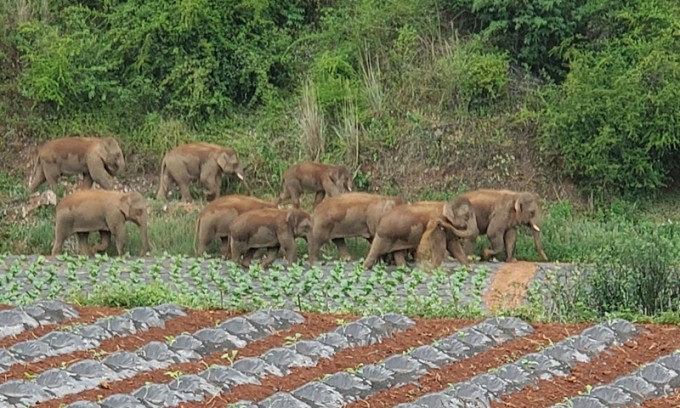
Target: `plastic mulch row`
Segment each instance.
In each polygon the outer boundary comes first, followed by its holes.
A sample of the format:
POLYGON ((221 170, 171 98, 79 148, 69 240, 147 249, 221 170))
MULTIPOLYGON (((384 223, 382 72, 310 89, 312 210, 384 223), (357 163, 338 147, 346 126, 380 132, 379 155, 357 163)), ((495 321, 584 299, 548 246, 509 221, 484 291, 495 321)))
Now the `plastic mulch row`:
POLYGON ((77 402, 66 406, 70 408, 110 408, 124 406, 129 408, 158 407, 170 407, 191 401, 203 401, 207 398, 231 391, 233 387, 244 384, 261 384, 259 380, 269 374, 281 377, 288 375, 292 367, 315 367, 319 359, 329 359, 335 354, 344 349, 380 343, 385 337, 391 337, 393 333, 406 330, 416 323, 403 315, 389 313, 382 316, 368 316, 339 327, 312 340, 304 340, 282 347, 272 348, 259 357, 240 358, 230 366, 214 365, 196 375, 183 375, 168 384, 150 384, 143 386, 129 394, 120 394, 112 395, 98 402, 77 402))

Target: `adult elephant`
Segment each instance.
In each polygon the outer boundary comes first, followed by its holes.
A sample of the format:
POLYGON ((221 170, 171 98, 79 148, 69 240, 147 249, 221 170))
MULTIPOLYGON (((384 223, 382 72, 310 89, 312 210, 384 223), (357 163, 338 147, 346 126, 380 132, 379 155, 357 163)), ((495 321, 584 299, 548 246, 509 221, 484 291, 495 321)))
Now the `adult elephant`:
POLYGON ((157 200, 165 200, 168 190, 172 183, 176 182, 179 186, 183 200, 188 202, 192 201, 188 184, 193 181, 200 181, 206 190, 203 195, 207 198, 212 197, 219 197, 223 173, 234 173, 251 196, 253 192, 244 177, 243 167, 235 150, 215 144, 199 142, 194 142, 179 146, 167 153, 162 160, 159 188, 157 194, 157 200))
POLYGON ((230 195, 215 199, 204 207, 199 216, 196 223, 195 238, 194 242, 198 241, 198 247, 195 246, 196 255, 199 256, 205 253, 208 244, 214 239, 219 238, 222 243, 220 249, 221 254, 226 257, 230 257, 229 240, 229 229, 231 224, 239 215, 252 210, 266 208, 277 208, 277 206, 269 202, 264 201, 257 198, 243 195, 230 195))
POLYGON ((294 208, 300 208, 300 195, 304 193, 315 193, 314 209, 319 205, 326 195, 329 197, 334 197, 343 193, 352 191, 352 178, 350 172, 345 166, 324 164, 315 162, 307 162, 295 165, 286 170, 283 175, 283 191, 279 197, 273 202, 278 205, 282 202, 288 199, 292 200, 294 208))
POLYGON ((111 177, 121 173, 125 167, 125 162, 123 154, 117 141, 112 137, 97 138, 83 137, 68 137, 49 141, 38 148, 37 159, 29 185, 28 192, 32 193, 42 184, 47 181, 51 188, 55 188, 60 177, 82 174, 84 178, 83 187, 90 189, 94 181, 104 189, 112 190, 112 182, 111 177))
POLYGON ((373 267, 379 257, 389 253, 394 253, 395 263, 399 266, 404 265, 406 252, 416 250, 416 257, 418 261, 426 261, 434 268, 438 267, 447 256, 447 252, 454 257, 463 265, 469 268, 469 262, 458 239, 478 235, 477 221, 469 200, 463 197, 458 197, 448 202, 438 201, 426 201, 398 206, 388 211, 380 218, 372 244, 363 265, 367 269, 373 267))
POLYGON ((279 248, 283 249, 289 266, 297 261, 297 251, 296 238, 307 238, 312 228, 311 216, 308 212, 296 209, 265 208, 249 211, 239 216, 231 223, 229 234, 232 261, 248 267, 254 253, 260 248, 267 248, 267 258, 261 263, 261 267, 268 267, 274 260, 279 248), (245 256, 242 262, 240 256, 245 256))
POLYGON ((330 240, 336 245, 343 259, 352 259, 346 246, 345 238, 354 237, 362 237, 372 241, 379 219, 385 212, 404 202, 399 198, 359 192, 343 194, 329 198, 321 202, 316 208, 313 215, 313 226, 308 248, 310 266, 313 265, 317 258, 319 250, 324 243, 330 240))
POLYGON ((115 191, 89 189, 77 191, 65 197, 57 204, 56 214, 55 238, 52 250, 52 255, 61 254, 64 241, 73 234, 77 234, 81 252, 89 256, 94 252, 99 252, 108 248, 111 239, 111 235, 115 236, 116 247, 119 255, 123 255, 126 242, 126 236, 125 221, 131 221, 139 227, 142 243, 141 256, 149 251, 147 232, 148 219, 146 202, 143 196, 138 192, 126 193, 115 191), (91 251, 87 243, 89 232, 99 231, 101 236, 101 243, 93 247, 91 251))
MULTIPOLYGON (((462 195, 470 200, 476 216, 480 235, 486 235, 491 244, 491 249, 483 249, 483 259, 487 260, 492 256, 497 255, 505 249, 506 255, 506 263, 515 261, 516 228, 521 225, 525 225, 531 228, 536 250, 546 262, 548 258, 542 248, 540 233, 540 205, 538 195, 530 192, 518 192, 507 190, 482 189, 469 192, 462 195)), ((465 247, 466 252, 469 256, 473 254, 477 236, 466 238, 465 247)))

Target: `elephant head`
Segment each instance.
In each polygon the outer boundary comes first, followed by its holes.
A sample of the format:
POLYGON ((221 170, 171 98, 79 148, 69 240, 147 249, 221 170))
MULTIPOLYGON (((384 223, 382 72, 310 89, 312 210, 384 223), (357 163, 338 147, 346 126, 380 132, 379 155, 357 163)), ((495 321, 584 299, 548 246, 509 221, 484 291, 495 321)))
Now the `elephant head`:
POLYGON ((443 207, 442 215, 444 220, 440 223, 441 227, 453 233, 460 238, 466 238, 475 237, 479 234, 476 217, 469 199, 459 196, 452 200, 445 203, 443 207))
POLYGON ((338 195, 343 193, 352 191, 352 177, 348 169, 344 166, 334 166, 329 172, 328 176, 337 189, 337 192, 331 195, 328 196, 338 195))
POLYGON ((99 139, 99 144, 97 148, 98 154, 101 158, 108 172, 113 175, 116 175, 124 171, 125 166, 125 162, 123 154, 117 141, 112 137, 107 137, 99 139))
POLYGON ((518 225, 526 225, 533 229, 536 232, 540 232, 540 210, 539 199, 535 194, 528 192, 523 192, 517 194, 513 203, 513 210, 515 214, 515 220, 518 225))
POLYGON ((126 220, 131 221, 139 227, 142 244, 142 255, 146 254, 149 250, 147 231, 148 219, 146 202, 143 196, 138 192, 133 192, 125 195, 121 201, 120 206, 120 210, 123 214, 126 220))
POLYGON ((515 211, 515 221, 517 225, 528 225, 531 229, 536 250, 541 255, 543 259, 547 261, 548 259, 542 248, 542 244, 540 234, 540 209, 539 198, 536 194, 529 192, 523 192, 517 194, 514 201, 512 211, 515 211))
POLYGON ((287 216, 286 221, 295 238, 304 238, 307 240, 308 236, 311 234, 313 225, 311 216, 308 212, 301 210, 291 210, 287 216))
POLYGON ((252 196, 252 191, 249 186, 244 177, 244 171, 243 166, 239 159, 238 155, 235 150, 228 148, 224 148, 219 154, 216 159, 217 164, 221 170, 225 173, 231 173, 235 174, 238 179, 242 182, 244 186, 249 192, 252 196))

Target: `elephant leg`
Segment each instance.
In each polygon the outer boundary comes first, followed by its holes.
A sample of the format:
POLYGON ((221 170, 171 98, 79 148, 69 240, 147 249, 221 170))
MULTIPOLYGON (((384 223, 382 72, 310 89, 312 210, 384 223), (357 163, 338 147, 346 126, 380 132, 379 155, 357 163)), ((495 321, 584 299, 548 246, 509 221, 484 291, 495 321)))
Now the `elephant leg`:
POLYGON ((167 197, 168 190, 172 185, 175 182, 169 173, 166 168, 161 174, 159 188, 157 194, 157 200, 165 200, 167 197))
POLYGON ((290 239, 286 239, 282 241, 280 246, 285 252, 285 258, 288 262, 288 266, 290 266, 296 262, 297 262, 297 246, 294 239, 291 235, 290 239))
POLYGON ((474 255, 475 245, 476 245, 477 237, 473 238, 468 238, 464 239, 464 248, 465 254, 469 256, 474 255))
POLYGON ((470 268, 469 260, 463 248, 457 239, 451 239, 447 244, 447 249, 450 254, 462 265, 468 268, 470 268))
POLYGON ((108 247, 110 243, 111 239, 111 235, 110 231, 100 230, 99 233, 100 233, 101 241, 100 243, 94 246, 93 245, 92 251, 95 253, 102 252, 100 251, 104 251, 109 248, 108 247))
POLYGON ((62 231, 63 227, 62 228, 58 222, 55 229, 55 237, 53 245, 51 254, 52 256, 59 255, 63 253, 63 245, 67 237, 62 231))
POLYGON ((78 244, 79 244, 80 253, 89 257, 93 255, 92 254, 88 245, 88 242, 89 232, 78 232, 77 235, 78 244))
POLYGON ((80 184, 79 189, 91 189, 93 184, 93 180, 91 176, 89 174, 85 174, 83 179, 81 183, 80 184))
POLYGON ((491 257, 496 255, 502 252, 504 248, 504 231, 499 232, 487 233, 487 237, 491 244, 492 249, 484 249, 483 253, 483 257, 485 261, 489 260, 491 257))
POLYGON ((230 252, 229 237, 227 236, 223 236, 225 237, 220 237, 221 241, 220 250, 220 254, 224 257, 228 259, 230 256, 230 252))
POLYGON ((59 167, 55 165, 51 165, 43 164, 43 173, 51 189, 55 189, 58 184, 58 180, 60 175, 60 171, 59 167))
POLYGON ((294 208, 297 209, 301 208, 300 207, 300 195, 298 191, 296 190, 292 190, 290 193, 291 200, 294 208))
POLYGON ((115 237, 115 241, 119 257, 120 255, 121 257, 124 253, 126 242, 126 233, 125 226, 126 225, 122 224, 118 226, 111 230, 111 234, 115 237))
POLYGON ((279 248, 280 247, 271 247, 267 248, 267 255, 264 260, 259 265, 263 268, 267 268, 273 263, 276 258, 279 248))
POLYGON ((33 178, 30 183, 28 191, 29 194, 32 194, 40 185, 46 181, 42 166, 40 162, 38 162, 35 169, 33 174, 33 178))
POLYGON ((325 197, 325 192, 323 191, 318 191, 315 196, 315 200, 313 206, 314 209, 322 202, 325 197))
POLYGON ((368 253, 363 264, 364 269, 371 269, 375 264, 378 258, 383 254, 387 252, 385 249, 390 247, 392 243, 376 235, 373 240, 368 253))
POLYGON ((219 197, 222 179, 221 174, 213 174, 211 169, 210 171, 208 167, 204 167, 199 177, 201 182, 205 189, 204 194, 204 199, 209 200, 215 199, 219 197))
POLYGON ((243 265, 243 263, 241 263, 241 259, 242 255, 248 251, 247 245, 244 242, 236 241, 232 239, 230 241, 231 256, 231 260, 235 263, 243 265))
POLYGON ((341 260, 346 261, 351 261, 352 257, 346 245, 346 242, 344 238, 337 238, 332 240, 332 241, 336 246, 340 255, 341 260))
POLYGON ((515 228, 511 228, 506 230, 504 235, 504 239, 506 255, 506 262, 516 262, 515 256, 515 252, 517 233, 515 228))
POLYGON ((308 242, 308 255, 310 266, 313 266, 317 259, 321 246, 326 242, 328 238, 328 234, 324 231, 320 231, 317 229, 312 235, 308 242))
POLYGON ((395 265, 398 267, 407 265, 406 258, 407 250, 401 250, 393 253, 395 265))

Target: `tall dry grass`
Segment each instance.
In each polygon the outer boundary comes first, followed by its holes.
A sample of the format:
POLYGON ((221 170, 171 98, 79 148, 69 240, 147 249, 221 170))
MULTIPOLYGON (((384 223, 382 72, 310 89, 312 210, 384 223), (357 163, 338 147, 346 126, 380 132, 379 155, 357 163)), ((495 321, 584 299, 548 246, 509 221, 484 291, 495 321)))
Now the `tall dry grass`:
POLYGON ((324 133, 326 125, 324 119, 323 113, 318 103, 315 86, 311 80, 306 80, 303 85, 302 92, 297 118, 297 122, 300 131, 299 135, 302 148, 309 160, 313 161, 317 161, 321 159, 325 151, 325 138, 324 133))

